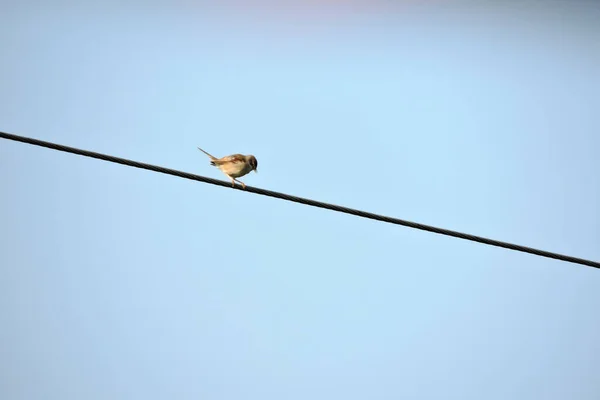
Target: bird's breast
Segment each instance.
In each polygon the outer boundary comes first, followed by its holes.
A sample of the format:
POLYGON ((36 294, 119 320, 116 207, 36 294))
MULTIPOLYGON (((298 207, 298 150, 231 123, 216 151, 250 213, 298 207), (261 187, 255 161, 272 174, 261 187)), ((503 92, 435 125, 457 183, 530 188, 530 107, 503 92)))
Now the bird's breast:
POLYGON ((236 178, 243 176, 249 173, 253 169, 249 164, 240 162, 241 163, 226 163, 219 166, 220 170, 231 177, 236 178))

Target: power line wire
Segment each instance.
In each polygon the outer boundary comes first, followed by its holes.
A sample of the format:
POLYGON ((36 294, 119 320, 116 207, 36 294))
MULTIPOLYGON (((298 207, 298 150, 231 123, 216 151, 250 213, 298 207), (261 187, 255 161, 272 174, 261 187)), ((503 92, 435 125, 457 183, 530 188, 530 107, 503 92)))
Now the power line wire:
MULTIPOLYGON (((360 217, 408 227, 494 246, 544 257, 588 266, 600 269, 600 262, 569 256, 487 238, 422 224, 336 205, 299 197, 273 191, 247 186, 244 190, 237 184, 235 189, 316 207, 349 214, 360 217)), ((180 171, 94 152, 75 148, 31 138, 0 132, 1 138, 48 148, 60 151, 103 160, 115 163, 180 177, 205 183, 231 188, 231 183, 180 171)))

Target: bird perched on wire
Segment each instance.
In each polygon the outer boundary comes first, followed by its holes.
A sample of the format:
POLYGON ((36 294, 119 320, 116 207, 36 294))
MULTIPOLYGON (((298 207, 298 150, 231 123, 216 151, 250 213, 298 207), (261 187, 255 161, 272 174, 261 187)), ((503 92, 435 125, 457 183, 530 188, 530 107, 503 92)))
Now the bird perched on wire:
POLYGON ((252 155, 235 154, 227 156, 221 158, 217 158, 198 147, 198 149, 207 155, 211 160, 211 165, 215 166, 218 168, 231 179, 232 187, 235 187, 235 181, 239 182, 245 190, 246 185, 242 182, 236 179, 245 175, 252 171, 257 172, 258 163, 256 158, 252 155))

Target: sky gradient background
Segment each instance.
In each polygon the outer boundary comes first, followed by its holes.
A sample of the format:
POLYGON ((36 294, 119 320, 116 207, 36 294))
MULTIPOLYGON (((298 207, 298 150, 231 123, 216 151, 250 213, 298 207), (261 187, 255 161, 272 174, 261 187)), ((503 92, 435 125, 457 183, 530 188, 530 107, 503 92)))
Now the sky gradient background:
MULTIPOLYGON (((131 168, 3 140, 0 145, 0 393, 2 399, 399 399, 598 399, 600 395, 600 271, 131 168)), ((3 4, 4 16, 0 29, 0 130, 223 179, 196 146, 219 156, 237 152, 255 154, 260 172, 241 180, 250 185, 600 261, 600 119, 600 6, 593 2, 396 2, 337 2, 270 7, 268 2, 214 7, 183 2, 90 6, 45 5, 26 1, 3 4)))

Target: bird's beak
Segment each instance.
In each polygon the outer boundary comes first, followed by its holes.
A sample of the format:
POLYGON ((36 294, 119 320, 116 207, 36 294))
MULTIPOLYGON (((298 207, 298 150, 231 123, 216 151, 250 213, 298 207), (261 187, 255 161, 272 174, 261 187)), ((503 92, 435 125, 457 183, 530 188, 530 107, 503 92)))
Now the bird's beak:
POLYGON ((257 173, 257 169, 254 169, 254 172, 257 173))

